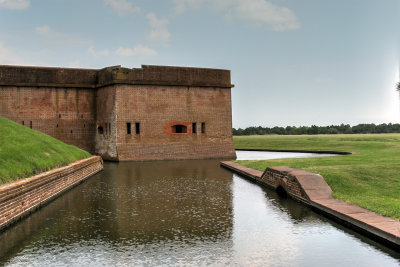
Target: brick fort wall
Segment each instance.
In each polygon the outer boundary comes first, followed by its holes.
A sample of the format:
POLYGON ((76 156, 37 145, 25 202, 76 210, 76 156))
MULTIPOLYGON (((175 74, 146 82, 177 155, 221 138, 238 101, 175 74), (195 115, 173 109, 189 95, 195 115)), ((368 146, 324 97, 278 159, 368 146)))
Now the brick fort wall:
POLYGON ((77 146, 91 153, 95 153, 94 141, 96 125, 96 112, 95 93, 94 89, 74 88, 34 87, 2 86, 0 89, 0 116, 6 117, 18 123, 42 132, 58 139, 66 143, 77 146))
POLYGON ((43 132, 69 144, 75 145, 92 153, 97 154, 108 160, 140 160, 202 158, 235 158, 235 153, 232 140, 231 103, 231 93, 230 72, 226 70, 178 67, 154 66, 144 66, 134 69, 123 68, 119 66, 108 67, 100 70, 6 66, 0 66, 0 115, 31 128, 43 132))
POLYGON ((229 89, 214 87, 193 87, 187 86, 119 85, 116 89, 117 117, 117 142, 118 158, 121 160, 140 159, 138 160, 157 159, 211 158, 230 158, 235 157, 232 139, 231 108, 231 95, 229 89), (180 132, 175 129, 177 125, 182 128, 180 132), (129 133, 129 123, 131 128, 129 133))

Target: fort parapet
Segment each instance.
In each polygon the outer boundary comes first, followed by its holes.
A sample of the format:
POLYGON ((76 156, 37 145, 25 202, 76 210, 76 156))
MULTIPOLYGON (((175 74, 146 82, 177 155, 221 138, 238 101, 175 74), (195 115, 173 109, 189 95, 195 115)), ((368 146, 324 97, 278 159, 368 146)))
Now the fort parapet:
POLYGON ((31 128, 41 131, 65 142, 79 147, 109 160, 140 160, 206 158, 235 158, 232 137, 231 88, 230 71, 215 69, 160 66, 144 66, 132 69, 115 66, 99 69, 85 69, 9 66, 0 66, 0 115, 31 128))

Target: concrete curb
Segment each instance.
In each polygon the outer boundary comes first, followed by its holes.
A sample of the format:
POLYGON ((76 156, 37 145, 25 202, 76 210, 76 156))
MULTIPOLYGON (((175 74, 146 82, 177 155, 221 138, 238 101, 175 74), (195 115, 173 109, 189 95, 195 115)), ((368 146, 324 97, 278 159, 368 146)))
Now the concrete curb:
POLYGON ((288 195, 327 217, 370 238, 375 240, 388 247, 400 252, 400 221, 393 218, 386 217, 354 205, 338 200, 332 198, 332 191, 321 175, 308 172, 283 166, 268 168, 263 172, 246 167, 231 161, 221 161, 220 165, 246 178, 261 184, 276 191, 280 186, 286 191, 288 195))

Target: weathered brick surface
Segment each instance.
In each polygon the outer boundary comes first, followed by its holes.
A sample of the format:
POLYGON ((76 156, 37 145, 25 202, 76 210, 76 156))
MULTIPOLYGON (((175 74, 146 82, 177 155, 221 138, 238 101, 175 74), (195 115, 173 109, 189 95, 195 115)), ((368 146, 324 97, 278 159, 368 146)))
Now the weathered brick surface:
POLYGON ((84 69, 64 68, 42 67, 12 66, 0 66, 0 85, 27 86, 38 86, 55 87, 53 86, 62 87, 82 87, 86 88, 90 87, 94 87, 97 82, 97 74, 98 70, 94 69, 84 69))
POLYGON ((138 159, 142 160, 153 159, 213 158, 230 157, 235 157, 235 153, 232 140, 231 107, 230 89, 220 88, 189 87, 177 86, 142 86, 120 85, 116 88, 117 102, 117 139, 118 159, 123 160, 138 159), (187 126, 187 133, 172 133, 171 127, 178 124, 187 126), (126 123, 131 123, 133 131, 129 135, 126 130, 126 123), (135 123, 140 123, 140 134, 136 134, 134 129, 135 123), (192 123, 196 123, 196 133, 193 134, 192 123), (204 133, 202 131, 202 122, 205 126, 204 133))
POLYGON ((332 194, 332 190, 323 178, 323 177, 317 174, 308 172, 303 170, 295 169, 284 166, 280 166, 278 167, 271 167, 266 169, 260 180, 275 188, 282 187, 287 193, 293 197, 306 201, 314 200, 324 198, 331 198, 332 194))
POLYGON ((289 175, 286 173, 282 173, 278 172, 268 171, 266 175, 263 176, 261 180, 276 188, 280 186, 288 193, 293 196, 298 197, 296 198, 308 199, 304 192, 302 190, 295 176, 289 175))
POLYGON ((192 86, 221 87, 233 87, 230 82, 230 70, 200 68, 161 66, 144 65, 140 68, 129 69, 118 66, 107 67, 100 70, 96 69, 58 68, 50 67, 36 67, 0 65, 0 85, 47 87, 60 87, 67 88, 71 87, 78 88, 96 88, 108 85, 117 84, 156 85, 165 85, 169 86, 173 85, 192 86))
POLYGON ((92 153, 96 153, 109 160, 137 160, 203 158, 235 158, 232 138, 230 72, 226 70, 154 66, 143 66, 139 69, 129 69, 118 66, 97 70, 83 70, 80 74, 78 69, 41 68, 0 66, 0 115, 31 128, 43 132, 69 144, 75 145, 92 153), (173 125, 184 125, 187 132, 174 132, 173 125), (131 133, 127 133, 127 123, 131 124, 131 133), (136 125, 140 125, 140 133, 136 133, 136 125))
POLYGON ((181 67, 161 66, 142 65, 142 68, 133 68, 135 69, 121 68, 120 66, 108 67, 99 71, 98 78, 98 84, 101 86, 118 83, 138 85, 155 85, 178 86, 187 86, 218 87, 233 87, 230 82, 230 71, 218 69, 181 67))
POLYGON ((97 156, 94 156, 90 158, 78 161, 67 166, 49 171, 26 179, 4 185, 0 187, 0 229, 1 229, 12 223, 36 208, 45 203, 57 195, 102 169, 103 165, 101 158, 97 156))
POLYGON ((163 132, 164 130, 165 135, 170 136, 195 136, 197 133, 197 125, 195 126, 196 133, 193 133, 193 122, 189 121, 167 121, 163 127, 163 132), (176 125, 181 125, 185 126, 187 131, 183 133, 176 133, 176 129, 174 133, 173 127, 176 125))
POLYGON ((116 85, 99 88, 97 91, 97 126, 95 138, 95 153, 102 156, 104 159, 111 160, 118 160, 118 157, 116 143, 116 135, 117 131, 116 126, 116 117, 117 119, 116 107, 118 104, 116 101, 116 85), (98 127, 103 127, 103 133, 99 133, 98 127))
POLYGON ((92 153, 94 152, 94 139, 96 126, 95 93, 94 89, 31 87, 4 86, 0 88, 0 115, 10 119, 18 123, 47 134, 69 144, 75 145, 92 153))

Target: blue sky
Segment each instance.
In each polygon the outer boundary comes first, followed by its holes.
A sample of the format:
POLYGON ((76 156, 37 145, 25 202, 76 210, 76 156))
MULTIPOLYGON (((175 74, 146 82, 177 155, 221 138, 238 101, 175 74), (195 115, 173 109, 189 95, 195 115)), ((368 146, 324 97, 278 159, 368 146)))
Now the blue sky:
POLYGON ((119 65, 132 68, 145 64, 204 67, 229 69, 235 87, 232 91, 233 113, 233 127, 259 126, 316 125, 400 122, 399 96, 395 90, 395 84, 399 81, 400 35, 400 0, 168 0, 0 0, 0 65, 34 65, 68 67, 101 68, 112 65, 119 65))

